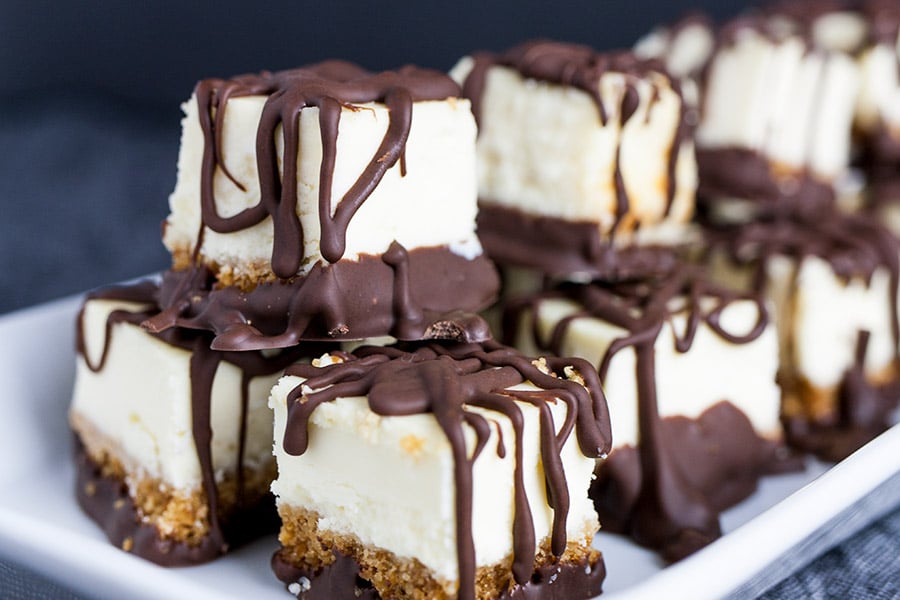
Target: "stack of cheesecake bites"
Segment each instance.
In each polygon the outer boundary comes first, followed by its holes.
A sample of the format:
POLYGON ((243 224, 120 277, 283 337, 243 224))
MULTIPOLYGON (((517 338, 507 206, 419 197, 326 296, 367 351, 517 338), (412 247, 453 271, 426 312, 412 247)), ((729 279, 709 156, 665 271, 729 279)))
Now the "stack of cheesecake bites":
POLYGON ((497 598, 530 594, 588 598, 600 593, 605 571, 600 553, 590 545, 600 525, 587 492, 596 461, 612 448, 606 403, 594 367, 581 359, 527 358, 495 341, 478 311, 495 302, 499 280, 476 235, 476 127, 469 103, 449 76, 412 67, 374 74, 344 62, 328 62, 291 71, 200 82, 185 107, 179 174, 163 236, 174 266, 159 279, 91 293, 79 318, 79 375, 70 419, 77 436, 78 500, 117 546, 161 564, 182 565, 209 561, 250 536, 264 533, 269 485, 277 500, 280 546, 273 559, 274 572, 292 592, 304 598, 497 598))
POLYGON ((652 33, 631 52, 601 53, 584 46, 545 41, 464 57, 448 75, 411 67, 375 74, 338 60, 289 71, 201 81, 185 107, 178 177, 163 235, 174 266, 157 279, 91 293, 79 317, 79 371, 70 418, 76 437, 78 502, 121 548, 164 565, 197 564, 278 526, 280 543, 271 562, 276 576, 299 598, 590 598, 600 593, 605 570, 592 540, 600 524, 677 561, 720 536, 719 513, 752 494, 760 476, 800 466, 790 446, 838 461, 888 426, 898 395, 898 243, 888 228, 900 143, 890 100, 897 92, 897 10, 875 1, 864 9, 790 1, 717 27, 698 15, 652 33))

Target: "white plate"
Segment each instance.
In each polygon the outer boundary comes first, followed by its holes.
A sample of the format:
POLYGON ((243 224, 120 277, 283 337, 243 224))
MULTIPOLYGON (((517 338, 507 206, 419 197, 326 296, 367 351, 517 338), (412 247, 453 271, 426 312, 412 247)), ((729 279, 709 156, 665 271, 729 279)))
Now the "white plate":
MULTIPOLYGON (((111 547, 97 527, 81 513, 73 497, 74 472, 70 464, 71 435, 65 422, 74 371, 74 319, 80 300, 73 298, 0 317, 0 380, 4 389, 0 409, 0 515, 0 554, 82 593, 107 597, 220 599, 227 598, 281 599, 290 597, 270 572, 269 559, 276 543, 271 536, 212 563, 198 567, 163 569, 111 547)), ((900 502, 900 424, 834 468, 813 461, 804 473, 766 478, 754 496, 723 515, 724 537, 679 564, 665 568, 651 553, 613 535, 600 534, 595 543, 604 552, 608 573, 604 598, 620 597, 717 598, 736 592, 746 597, 767 587, 900 502)))

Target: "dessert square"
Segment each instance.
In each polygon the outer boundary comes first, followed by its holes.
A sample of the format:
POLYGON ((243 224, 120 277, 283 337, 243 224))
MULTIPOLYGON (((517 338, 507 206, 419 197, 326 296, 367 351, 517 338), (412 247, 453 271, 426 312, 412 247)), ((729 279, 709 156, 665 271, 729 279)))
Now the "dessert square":
MULTIPOLYGON (((717 48, 709 60, 703 83, 701 118, 696 132, 697 158, 700 171, 699 196, 716 220, 747 221, 760 212, 803 212, 811 214, 831 206, 836 198, 835 186, 848 176, 856 103, 861 81, 859 69, 852 52, 828 35, 830 30, 813 26, 828 21, 793 18, 776 11, 769 13, 752 13, 733 20, 719 31, 717 48)), ((832 15, 852 20, 853 15, 832 15)))
POLYGON ((292 70, 201 81, 185 106, 178 176, 162 238, 173 255, 173 269, 162 282, 162 314, 150 324, 158 332, 174 326, 215 331, 214 347, 220 351, 287 347, 308 339, 359 339, 390 334, 406 340, 437 336, 433 327, 449 312, 481 310, 493 300, 499 283, 492 265, 484 256, 476 234, 475 121, 457 85, 443 73, 410 67, 373 74, 346 62, 331 61, 292 70))
POLYGON ((898 383, 898 263, 900 252, 897 239, 873 217, 865 214, 847 215, 832 210, 817 215, 817 220, 772 219, 736 226, 724 226, 708 229, 711 271, 721 280, 764 293, 774 307, 772 312, 779 334, 779 381, 784 391, 783 418, 791 443, 831 460, 840 460, 887 428, 890 413, 900 397, 898 383))
POLYGON ((583 273, 616 278, 631 275, 619 249, 636 245, 680 245, 693 212, 696 169, 685 109, 678 87, 658 63, 642 61, 630 53, 602 54, 584 46, 535 40, 500 54, 480 52, 461 60, 452 72, 471 101, 478 122, 479 232, 488 254, 499 263, 528 267, 554 274, 583 273))
POLYGON ((274 565, 277 576, 300 598, 374 597, 435 598, 590 598, 599 593, 605 572, 599 552, 590 546, 599 522, 587 493, 596 460, 609 450, 609 426, 604 398, 595 374, 583 361, 551 358, 533 361, 495 342, 482 344, 421 344, 398 347, 363 346, 352 353, 330 353, 309 366, 291 367, 272 392, 278 477, 273 485, 283 523, 274 565))
POLYGON ((210 335, 180 330, 154 335, 140 328, 141 322, 158 311, 155 306, 156 282, 147 282, 123 288, 111 288, 89 295, 79 317, 77 375, 69 418, 76 436, 77 496, 82 507, 105 531, 111 542, 124 550, 164 565, 194 564, 211 560, 232 546, 274 529, 275 517, 269 487, 276 471, 271 452, 271 418, 266 402, 269 391, 286 366, 304 355, 296 349, 273 354, 216 352, 209 349, 210 335))
POLYGON ((599 462, 592 495, 605 530, 628 534, 641 544, 657 549, 667 560, 679 560, 720 536, 718 513, 749 496, 761 475, 792 467, 783 448, 779 418, 781 395, 775 378, 778 366, 777 335, 760 297, 715 286, 698 267, 683 265, 664 278, 616 284, 598 281, 585 284, 566 283, 507 303, 504 333, 527 352, 546 351, 583 358, 597 369, 609 402, 614 445, 608 460, 599 462))

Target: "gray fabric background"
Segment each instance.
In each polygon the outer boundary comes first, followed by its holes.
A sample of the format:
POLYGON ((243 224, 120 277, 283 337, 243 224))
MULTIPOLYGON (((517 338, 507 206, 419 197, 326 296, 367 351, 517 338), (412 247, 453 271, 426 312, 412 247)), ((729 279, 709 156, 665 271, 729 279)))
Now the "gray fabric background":
MULTIPOLYGON (((734 13, 743 3, 734 1, 584 0, 564 5, 534 0, 524 2, 398 3, 272 3, 258 10, 231 0, 211 5, 175 2, 129 3, 94 1, 78 3, 0 1, 0 313, 166 268, 169 259, 159 240, 160 225, 167 212, 166 198, 174 185, 180 114, 178 104, 188 96, 196 78, 270 68, 281 68, 331 57, 349 58, 372 68, 387 68, 410 61, 445 70, 459 55, 476 48, 499 49, 530 37, 543 36, 590 43, 600 48, 626 46, 655 23, 669 20, 697 5, 720 17, 734 13)), ((766 594, 765 598, 900 598, 900 509, 812 561, 766 594)), ((64 590, 10 563, 0 563, 0 598, 75 598, 64 590)), ((900 502, 899 497, 888 497, 879 513, 900 502)))

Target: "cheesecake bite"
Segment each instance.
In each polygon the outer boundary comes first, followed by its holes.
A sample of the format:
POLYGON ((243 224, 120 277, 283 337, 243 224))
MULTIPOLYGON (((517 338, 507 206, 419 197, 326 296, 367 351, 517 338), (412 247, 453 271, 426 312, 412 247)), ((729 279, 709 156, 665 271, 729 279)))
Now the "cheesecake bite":
POLYGON ((404 340, 440 336, 447 313, 478 310, 491 303, 498 288, 497 277, 476 236, 475 121, 457 85, 444 74, 412 67, 372 74, 349 63, 332 61, 293 70, 200 82, 185 107, 178 177, 163 237, 175 264, 162 283, 162 313, 149 324, 156 331, 175 326, 215 331, 214 348, 225 350, 288 347, 303 339, 360 339, 389 333, 404 340))
POLYGON ((595 373, 587 363, 574 359, 547 358, 533 361, 495 342, 480 344, 419 344, 394 347, 364 346, 351 353, 330 353, 309 366, 292 366, 272 392, 278 477, 273 486, 283 524, 280 535, 281 547, 272 561, 277 575, 299 598, 590 598, 600 593, 605 571, 600 553, 590 546, 599 522, 587 493, 596 460, 610 450, 607 407, 595 373))
POLYGON ((789 439, 795 445, 831 460, 840 460, 889 427, 890 414, 900 396, 898 384, 898 256, 900 249, 897 240, 884 226, 867 214, 849 215, 831 211, 820 213, 816 220, 771 219, 742 225, 711 228, 708 232, 712 270, 717 277, 765 294, 771 303, 780 338, 779 380, 784 392, 782 415, 789 439))
POLYGON ((777 336, 761 298, 751 293, 733 292, 711 283, 699 267, 683 265, 665 277, 624 283, 563 284, 507 305, 504 333, 526 351, 545 351, 584 358, 597 369, 609 402, 614 445, 609 458, 597 464, 597 478, 590 490, 605 530, 628 534, 640 543, 658 550, 668 560, 680 559, 720 536, 718 513, 752 494, 761 475, 793 467, 783 447, 779 419, 781 395, 775 379, 778 365, 777 336))
POLYGON ((708 65, 703 84, 700 122, 696 132, 697 156, 700 172, 699 196, 713 220, 747 222, 762 213, 814 213, 834 205, 837 185, 847 176, 850 164, 853 123, 861 77, 855 57, 827 34, 827 30, 813 27, 821 20, 791 18, 785 12, 753 13, 733 20, 719 31, 716 49, 708 65))
POLYGON ((296 348, 272 354, 216 352, 209 349, 211 334, 175 329, 153 335, 140 327, 141 322, 157 313, 155 281, 108 289, 89 295, 79 316, 77 376, 69 417, 76 439, 77 497, 85 512, 102 527, 112 543, 126 551, 164 565, 196 564, 216 558, 230 547, 274 529, 276 521, 269 487, 276 471, 271 451, 271 418, 266 402, 270 389, 288 365, 304 356, 303 350, 296 348))
POLYGON ((615 278, 631 277, 643 273, 648 265, 629 261, 635 247, 677 246, 685 243, 686 225, 693 213, 696 169, 684 104, 678 86, 657 63, 640 60, 630 53, 600 54, 588 47, 535 40, 500 54, 476 53, 461 60, 451 72, 471 102, 478 124, 479 204, 478 231, 489 255, 500 264, 522 266, 553 274, 579 274, 615 278))

